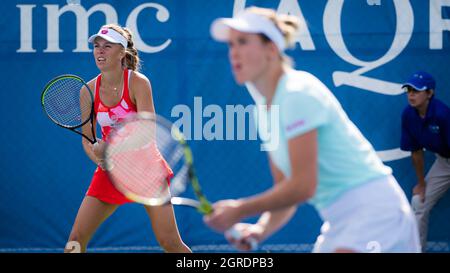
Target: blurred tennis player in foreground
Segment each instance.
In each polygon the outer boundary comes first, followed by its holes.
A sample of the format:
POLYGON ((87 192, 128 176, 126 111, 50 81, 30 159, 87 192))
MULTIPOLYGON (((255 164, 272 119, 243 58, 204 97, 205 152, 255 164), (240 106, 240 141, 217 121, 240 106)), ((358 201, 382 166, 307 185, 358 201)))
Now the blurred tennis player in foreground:
POLYGON ((272 10, 252 7, 232 18, 221 18, 214 21, 211 27, 212 36, 218 41, 227 42, 229 46, 229 57, 235 79, 239 84, 245 84, 257 91, 253 96, 257 105, 267 105, 266 111, 258 112, 258 125, 259 129, 275 113, 272 108, 279 107, 279 131, 271 131, 272 135, 279 134, 280 143, 277 149, 270 151, 270 165, 274 179, 274 187, 256 196, 235 200, 223 200, 214 204, 214 213, 205 217, 205 222, 213 229, 222 232, 234 225, 244 236, 238 241, 227 235, 228 240, 240 250, 250 250, 246 240, 251 237, 263 241, 286 223, 293 215, 297 206, 307 201, 317 209, 324 222, 314 247, 314 252, 372 252, 375 244, 380 252, 420 252, 420 245, 414 215, 402 190, 393 176, 391 169, 383 164, 370 144, 350 120, 335 97, 323 83, 307 72, 293 70, 285 60, 283 50, 293 42, 293 36, 299 26, 297 18, 286 15, 278 15, 272 10), (238 223, 242 218, 262 214, 257 224, 238 223))
MULTIPOLYGON (((101 127, 103 140, 99 140, 97 145, 93 145, 83 137, 82 142, 83 148, 90 159, 99 166, 95 172, 90 186, 79 210, 69 238, 69 242, 74 241, 80 243, 81 251, 85 252, 87 244, 101 223, 107 219, 120 205, 131 202, 120 192, 114 187, 103 168, 103 152, 107 138, 116 123, 121 121, 131 114, 142 111, 154 112, 151 85, 147 77, 138 72, 139 64, 138 52, 135 48, 130 31, 117 25, 111 24, 102 27, 98 33, 89 38, 89 42, 94 43, 94 54, 95 62, 101 74, 88 83, 91 90, 95 90, 94 104, 95 108, 95 120, 101 127)), ((174 215, 172 204, 158 207, 144 206, 150 218, 155 236, 162 248, 167 252, 190 252, 189 248, 184 244, 179 234, 174 215)), ((91 131, 83 128, 83 133, 93 138, 91 131)))

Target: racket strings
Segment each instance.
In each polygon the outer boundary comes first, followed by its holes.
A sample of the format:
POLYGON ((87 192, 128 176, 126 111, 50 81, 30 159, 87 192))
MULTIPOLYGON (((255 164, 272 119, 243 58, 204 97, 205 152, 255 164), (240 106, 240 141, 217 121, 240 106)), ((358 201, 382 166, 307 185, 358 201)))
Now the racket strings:
MULTIPOLYGON (((167 200, 170 196, 170 192, 168 186, 168 180, 172 175, 172 171, 165 161, 157 145, 156 135, 160 135, 165 132, 156 133, 156 126, 151 122, 130 122, 116 131, 110 141, 106 156, 109 160, 111 164, 109 171, 112 179, 121 191, 144 199, 167 200)), ((163 142, 159 141, 163 149, 167 146, 163 142)), ((165 138, 158 137, 164 140, 165 138)))
POLYGON ((176 196, 185 190, 188 177, 188 169, 185 163, 184 156, 184 150, 178 141, 173 138, 170 129, 154 120, 136 119, 138 120, 125 122, 114 131, 111 136, 106 153, 107 164, 107 168, 113 182, 121 192, 131 199, 146 204, 162 204, 169 200, 171 196, 176 196))
POLYGON ((174 174, 171 180, 170 185, 170 191, 173 196, 177 196, 184 192, 186 189, 189 178, 188 172, 189 170, 185 156, 185 151, 183 147, 178 140, 178 137, 174 137, 172 130, 159 124, 158 125, 157 142, 158 148, 166 162, 168 163, 174 174))
POLYGON ((43 102, 45 110, 49 116, 59 124, 69 127, 75 127, 80 125, 89 119, 92 108, 92 97, 88 90, 81 92, 82 88, 85 85, 81 81, 75 78, 62 78, 49 85, 44 95, 43 102))
POLYGON ((170 173, 164 166, 161 160, 156 159, 151 155, 154 153, 153 149, 143 149, 139 150, 125 152, 114 158, 115 161, 120 162, 112 173, 114 181, 123 181, 118 183, 119 187, 121 187, 124 192, 132 193, 140 196, 144 198, 159 199, 163 199, 168 198, 168 188, 167 179, 170 175, 170 173))

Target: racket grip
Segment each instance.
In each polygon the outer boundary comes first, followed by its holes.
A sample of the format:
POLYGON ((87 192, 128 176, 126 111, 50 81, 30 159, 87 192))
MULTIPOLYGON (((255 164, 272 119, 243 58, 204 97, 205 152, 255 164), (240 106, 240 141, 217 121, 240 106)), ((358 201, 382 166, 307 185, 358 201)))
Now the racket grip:
MULTIPOLYGON (((233 228, 231 228, 224 232, 227 236, 231 237, 236 240, 240 240, 242 238, 242 234, 239 231, 232 227, 233 228)), ((256 239, 251 237, 247 239, 246 240, 246 244, 247 242, 250 246, 251 250, 256 250, 258 247, 258 243, 256 239)))
POLYGON ((100 138, 94 138, 94 140, 90 142, 92 143, 94 147, 99 145, 99 142, 103 140, 100 138))

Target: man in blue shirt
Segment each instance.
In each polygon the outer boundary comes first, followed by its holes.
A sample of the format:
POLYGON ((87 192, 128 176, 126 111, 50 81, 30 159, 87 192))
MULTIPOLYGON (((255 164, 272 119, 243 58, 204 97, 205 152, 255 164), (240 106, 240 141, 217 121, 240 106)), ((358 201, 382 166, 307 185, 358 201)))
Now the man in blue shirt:
POLYGON ((406 90, 409 105, 403 110, 402 119, 401 150, 412 151, 412 161, 418 181, 413 190, 413 195, 419 198, 420 201, 415 212, 418 223, 422 248, 425 252, 426 246, 428 220, 431 209, 450 187, 450 109, 442 102, 434 97, 435 81, 431 75, 422 71, 418 71, 412 75, 410 79, 402 87, 406 90), (423 149, 436 153, 436 160, 425 177, 424 174, 424 156, 423 149))

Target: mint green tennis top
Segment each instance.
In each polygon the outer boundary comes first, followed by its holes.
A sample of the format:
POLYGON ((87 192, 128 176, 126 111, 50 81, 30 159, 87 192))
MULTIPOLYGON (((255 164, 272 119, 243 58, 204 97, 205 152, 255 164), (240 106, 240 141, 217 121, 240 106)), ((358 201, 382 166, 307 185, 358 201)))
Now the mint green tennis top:
POLYGON ((253 89, 253 93, 256 103, 260 105, 255 112, 258 130, 261 139, 267 139, 267 132, 270 136, 271 141, 263 142, 264 147, 269 153, 272 161, 283 173, 288 178, 291 174, 291 165, 288 152, 288 140, 300 136, 312 130, 317 129, 318 135, 318 183, 315 196, 307 201, 318 209, 325 208, 345 192, 373 179, 391 174, 393 170, 383 164, 372 146, 348 117, 335 97, 323 83, 310 73, 302 71, 288 70, 280 79, 269 110, 261 105, 265 105, 265 98, 260 96, 257 100, 253 89), (278 122, 271 125, 271 118, 278 122))

